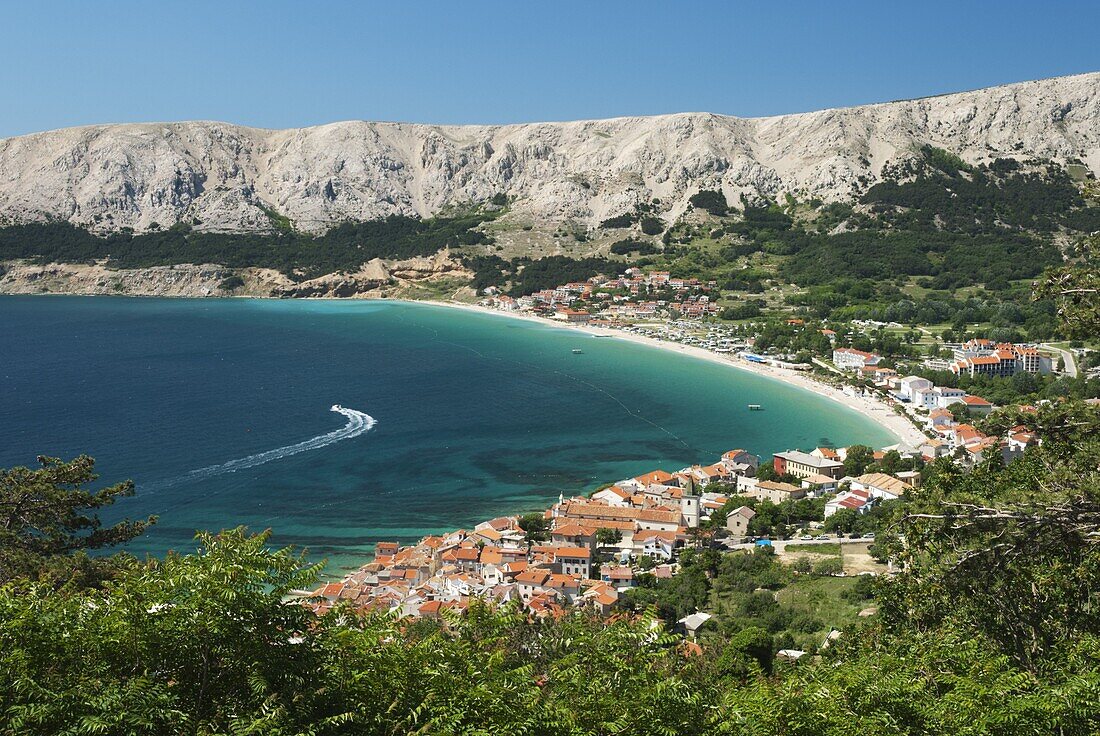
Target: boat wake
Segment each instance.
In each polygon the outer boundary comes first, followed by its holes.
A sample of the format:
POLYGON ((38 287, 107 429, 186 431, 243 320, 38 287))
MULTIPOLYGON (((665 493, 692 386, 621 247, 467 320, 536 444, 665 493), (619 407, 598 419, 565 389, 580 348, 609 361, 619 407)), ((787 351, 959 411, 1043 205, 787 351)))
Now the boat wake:
POLYGON ((245 457, 191 471, 185 475, 164 484, 159 484, 161 488, 251 468, 298 454, 323 448, 332 444, 359 436, 371 430, 377 423, 376 419, 363 412, 343 407, 337 404, 331 407, 331 411, 341 414, 347 419, 347 423, 341 428, 292 445, 277 448, 245 457))

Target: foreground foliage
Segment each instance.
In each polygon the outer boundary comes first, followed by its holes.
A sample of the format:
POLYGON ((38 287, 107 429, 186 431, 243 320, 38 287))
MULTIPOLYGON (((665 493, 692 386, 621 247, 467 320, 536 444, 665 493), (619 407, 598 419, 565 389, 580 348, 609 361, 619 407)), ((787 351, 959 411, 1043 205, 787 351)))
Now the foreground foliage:
POLYGON ((117 500, 134 494, 134 483, 127 481, 94 491, 87 489, 98 477, 94 472, 94 460, 87 456, 81 456, 66 463, 57 458, 38 457, 39 468, 18 467, 0 470, 0 582, 25 577, 36 578, 51 586, 69 584, 88 586, 113 573, 118 560, 89 557, 85 553, 122 544, 139 536, 155 518, 139 521, 125 520, 105 528, 95 512, 114 504, 117 500))
POLYGON ((1090 733, 1100 726, 1100 676, 1094 663, 1100 644, 1093 634, 1060 643, 1037 670, 1026 669, 982 635, 949 625, 930 632, 868 628, 812 665, 780 666, 769 676, 755 659, 751 632, 693 655, 646 616, 604 622, 579 611, 557 620, 531 621, 514 609, 493 611, 475 606, 466 618, 410 623, 386 616, 360 617, 341 610, 320 619, 282 598, 317 573, 288 550, 268 551, 265 537, 237 532, 201 536, 200 552, 130 570, 104 590, 60 595, 40 585, 7 585, 0 593, 0 727, 6 733, 185 733, 688 734, 925 734, 1090 733))

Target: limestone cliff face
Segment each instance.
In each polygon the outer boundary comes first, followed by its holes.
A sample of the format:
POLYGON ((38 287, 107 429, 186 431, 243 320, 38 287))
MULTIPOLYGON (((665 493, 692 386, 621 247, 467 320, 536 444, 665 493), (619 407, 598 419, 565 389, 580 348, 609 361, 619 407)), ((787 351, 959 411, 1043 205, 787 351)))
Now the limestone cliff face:
POLYGON ((449 205, 484 200, 501 191, 515 198, 512 212, 535 220, 594 222, 656 197, 670 220, 685 210, 687 198, 702 188, 721 188, 732 202, 739 194, 817 196, 827 200, 847 197, 879 181, 886 165, 907 157, 924 142, 945 148, 972 162, 1008 155, 1081 161, 1100 174, 1100 72, 927 98, 769 118, 747 119, 699 113, 589 121, 498 126, 442 126, 395 123, 345 122, 310 128, 273 131, 210 122, 110 125, 74 128, 0 140, 0 222, 22 222, 58 218, 102 230, 186 221, 211 231, 270 228, 269 211, 287 216, 300 229, 318 231, 339 220, 370 219, 395 213, 427 216, 449 205))
POLYGON ((396 261, 371 260, 354 273, 339 272, 296 283, 278 271, 260 268, 230 269, 214 264, 163 266, 134 269, 110 269, 101 264, 41 264, 14 262, 0 263, 0 294, 63 294, 177 297, 213 297, 236 296, 289 298, 377 298, 412 295, 420 287, 429 287, 434 283, 462 283, 474 275, 446 250, 433 256, 396 261), (239 277, 239 282, 226 281, 231 277, 239 277))

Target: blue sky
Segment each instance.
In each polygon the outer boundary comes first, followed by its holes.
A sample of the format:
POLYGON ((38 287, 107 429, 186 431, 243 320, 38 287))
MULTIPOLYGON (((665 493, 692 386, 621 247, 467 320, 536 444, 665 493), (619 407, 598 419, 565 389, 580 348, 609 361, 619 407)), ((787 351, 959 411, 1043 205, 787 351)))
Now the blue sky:
POLYGON ((247 2, 221 1, 67 2, 6 0, 0 12, 0 136, 89 123, 197 119, 214 119, 266 127, 289 127, 352 119, 453 123, 559 120, 702 110, 749 117, 906 98, 1100 69, 1100 2, 914 2, 822 0, 818 2, 567 2, 412 2, 247 2))

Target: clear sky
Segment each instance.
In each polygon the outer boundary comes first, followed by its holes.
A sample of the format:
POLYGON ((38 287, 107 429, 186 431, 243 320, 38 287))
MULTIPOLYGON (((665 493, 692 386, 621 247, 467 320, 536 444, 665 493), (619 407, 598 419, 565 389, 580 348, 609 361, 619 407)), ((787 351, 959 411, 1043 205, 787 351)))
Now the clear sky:
POLYGON ((100 1, 4 0, 0 17, 0 137, 88 123, 212 119, 266 127, 300 126, 350 119, 453 123, 559 120, 696 111, 755 116, 907 98, 1100 69, 1100 2, 923 0, 725 2, 514 0, 507 2, 390 0, 386 2, 100 1))

